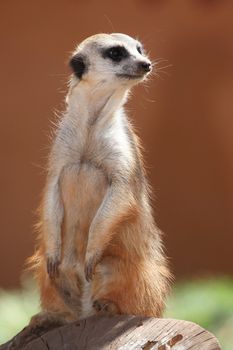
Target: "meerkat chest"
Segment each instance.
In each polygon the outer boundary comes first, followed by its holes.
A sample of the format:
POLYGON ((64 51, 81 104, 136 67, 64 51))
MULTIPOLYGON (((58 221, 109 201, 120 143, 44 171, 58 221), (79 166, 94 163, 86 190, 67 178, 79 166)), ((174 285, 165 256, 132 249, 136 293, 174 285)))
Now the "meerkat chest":
POLYGON ((71 131, 66 127, 60 132, 56 146, 56 158, 63 164, 62 168, 68 168, 71 166, 75 165, 75 168, 80 170, 84 167, 86 169, 91 169, 92 176, 95 168, 102 171, 104 176, 107 177, 119 171, 131 169, 134 161, 134 154, 132 146, 133 141, 128 133, 126 121, 116 117, 106 121, 100 120, 90 127, 80 128, 71 131))
POLYGON ((131 167, 133 159, 133 155, 130 138, 127 132, 127 129, 124 124, 120 119, 111 121, 111 123, 106 123, 106 125, 98 127, 98 125, 91 135, 90 134, 89 143, 87 149, 87 159, 94 164, 101 167, 107 171, 111 169, 112 172, 117 171, 120 169, 131 167))

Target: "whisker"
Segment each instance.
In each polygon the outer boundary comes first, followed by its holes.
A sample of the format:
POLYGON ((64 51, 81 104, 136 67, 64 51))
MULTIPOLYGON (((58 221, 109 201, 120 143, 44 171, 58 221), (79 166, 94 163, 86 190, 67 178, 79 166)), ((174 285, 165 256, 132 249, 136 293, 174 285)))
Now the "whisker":
POLYGON ((157 67, 158 70, 169 68, 174 66, 171 64, 168 65, 160 67, 157 67))
POLYGON ((110 26, 114 33, 115 32, 116 32, 115 28, 112 21, 107 15, 108 14, 104 14, 105 19, 107 20, 108 24, 110 24, 110 26))

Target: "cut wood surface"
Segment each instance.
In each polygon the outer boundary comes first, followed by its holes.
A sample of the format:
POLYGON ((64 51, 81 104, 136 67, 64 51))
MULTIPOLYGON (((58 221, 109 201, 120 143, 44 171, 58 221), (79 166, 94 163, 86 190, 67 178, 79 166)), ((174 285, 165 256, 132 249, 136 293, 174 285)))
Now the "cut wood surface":
MULTIPOLYGON (((28 350, 76 350, 97 350, 101 349, 108 350, 177 350, 219 350, 220 346, 216 338, 209 332, 194 323, 186 321, 171 319, 161 319, 131 316, 117 316, 113 317, 99 316, 94 317, 54 329, 27 344, 23 349, 28 350)), ((8 348, 7 344, 0 346, 0 350, 5 350, 8 348)))

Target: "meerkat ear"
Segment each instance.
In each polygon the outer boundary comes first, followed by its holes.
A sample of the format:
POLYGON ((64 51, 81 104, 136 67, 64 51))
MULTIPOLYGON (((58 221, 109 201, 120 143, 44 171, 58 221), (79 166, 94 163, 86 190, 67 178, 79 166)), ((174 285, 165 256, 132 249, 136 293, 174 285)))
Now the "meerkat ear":
POLYGON ((76 54, 78 55, 73 56, 70 61, 70 66, 72 69, 75 75, 80 79, 82 78, 82 76, 86 70, 86 65, 84 56, 80 54, 76 54))

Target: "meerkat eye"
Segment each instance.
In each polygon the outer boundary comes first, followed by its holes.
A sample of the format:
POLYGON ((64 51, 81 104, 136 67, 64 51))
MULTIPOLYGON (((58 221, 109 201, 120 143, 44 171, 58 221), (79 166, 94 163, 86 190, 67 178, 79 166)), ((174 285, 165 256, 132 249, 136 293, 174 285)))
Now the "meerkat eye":
POLYGON ((124 47, 120 46, 114 46, 116 47, 112 47, 106 50, 104 54, 104 57, 110 58, 112 60, 116 62, 120 62, 123 59, 129 56, 129 54, 127 50, 124 47))
POLYGON ((141 47, 139 46, 137 46, 137 50, 142 56, 143 52, 143 51, 141 47))

